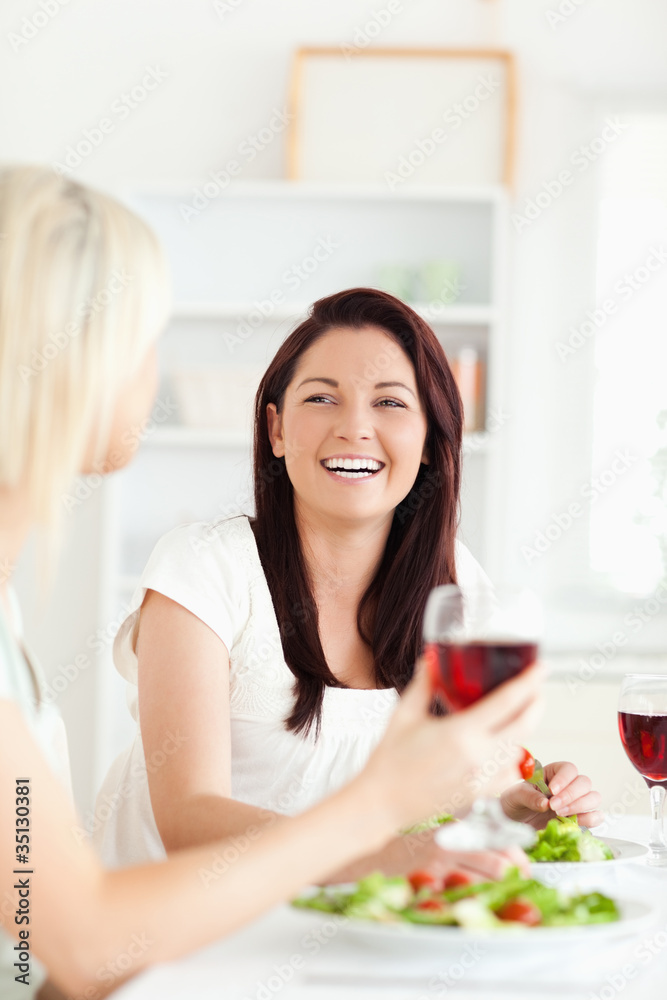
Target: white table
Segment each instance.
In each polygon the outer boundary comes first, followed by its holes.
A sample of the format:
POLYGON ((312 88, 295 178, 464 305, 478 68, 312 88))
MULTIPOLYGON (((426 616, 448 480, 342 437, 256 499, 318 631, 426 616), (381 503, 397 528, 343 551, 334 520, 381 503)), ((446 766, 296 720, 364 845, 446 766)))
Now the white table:
MULTIPOLYGON (((177 962, 157 966, 132 980, 114 994, 114 1000, 220 1000, 338 1000, 341 996, 349 1000, 439 1000, 443 997, 464 997, 470 1000, 591 1000, 667 1000, 667 869, 651 868, 639 861, 616 866, 594 886, 612 895, 657 904, 657 917, 639 933, 613 942, 586 942, 584 928, 572 943, 539 947, 527 942, 525 953, 495 945, 481 953, 474 948, 466 953, 460 942, 447 944, 438 956, 429 951, 396 954, 354 941, 344 932, 327 939, 322 934, 322 922, 317 916, 280 907, 242 931, 177 962)), ((645 843, 648 831, 648 817, 624 816, 606 827, 607 836, 645 843)))

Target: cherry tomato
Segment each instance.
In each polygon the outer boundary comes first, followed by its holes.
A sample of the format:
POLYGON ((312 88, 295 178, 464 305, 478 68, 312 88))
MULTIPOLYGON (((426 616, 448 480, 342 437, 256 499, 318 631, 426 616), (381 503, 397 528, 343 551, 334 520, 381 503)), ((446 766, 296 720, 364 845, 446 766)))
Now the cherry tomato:
POLYGON ((408 879, 415 893, 424 888, 431 890, 433 892, 438 892, 442 890, 442 879, 425 870, 417 870, 408 875, 408 879))
POLYGON ((496 912, 496 916, 500 919, 506 921, 520 922, 530 926, 534 926, 541 923, 541 914, 538 908, 534 904, 527 900, 518 897, 508 902, 496 912))
POLYGON ((473 880, 472 876, 464 872, 455 870, 446 875, 444 879, 444 890, 449 890, 472 884, 473 880))
POLYGON ((416 909, 435 912, 442 912, 447 908, 447 904, 443 900, 430 899, 426 899, 416 904, 416 909))
POLYGON ((523 752, 523 756, 519 764, 519 769, 522 779, 527 780, 533 776, 535 768, 535 760, 528 750, 524 748, 523 752))

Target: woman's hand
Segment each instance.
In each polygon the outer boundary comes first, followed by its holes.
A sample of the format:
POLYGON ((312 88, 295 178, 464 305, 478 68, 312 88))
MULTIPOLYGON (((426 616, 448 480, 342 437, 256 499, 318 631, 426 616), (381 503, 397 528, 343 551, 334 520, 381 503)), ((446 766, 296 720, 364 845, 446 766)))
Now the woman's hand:
POLYGON ((574 764, 560 761, 546 765, 544 769, 545 780, 553 794, 551 799, 547 799, 535 786, 526 781, 515 784, 505 790, 501 796, 502 807, 508 818, 527 823, 538 829, 544 827, 548 821, 556 816, 566 816, 577 815, 580 824, 589 827, 595 827, 603 821, 603 816, 599 809, 601 802, 601 794, 593 789, 590 778, 580 774, 574 764))
POLYGON ((447 850, 440 847, 435 840, 435 829, 414 834, 408 834, 402 838, 406 851, 406 858, 402 871, 395 874, 408 874, 416 870, 426 870, 436 876, 444 877, 453 870, 466 872, 474 881, 498 880, 502 878, 509 867, 518 867, 523 874, 530 877, 530 863, 526 855, 519 847, 513 846, 501 851, 478 851, 472 852, 447 850))
POLYGON ((414 679, 404 693, 384 736, 357 780, 363 782, 367 794, 384 810, 392 812, 397 830, 421 821, 426 816, 465 811, 477 795, 498 793, 516 777, 518 762, 522 754, 521 743, 539 720, 542 709, 540 696, 543 674, 539 667, 532 667, 499 687, 468 708, 441 719, 428 713, 432 695, 423 660, 419 660, 414 679))

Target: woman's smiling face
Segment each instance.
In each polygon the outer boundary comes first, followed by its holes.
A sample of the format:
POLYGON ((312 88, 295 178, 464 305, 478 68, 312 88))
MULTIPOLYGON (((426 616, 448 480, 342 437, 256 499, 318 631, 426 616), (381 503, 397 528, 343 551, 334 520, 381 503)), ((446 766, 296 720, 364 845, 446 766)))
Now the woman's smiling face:
POLYGON ((267 408, 269 434, 274 455, 285 457, 286 467, 300 510, 340 521, 366 521, 386 518, 407 495, 413 485, 421 463, 429 461, 425 452, 427 421, 419 396, 412 362, 397 342, 380 328, 371 326, 360 329, 334 328, 318 339, 301 357, 295 373, 287 389, 280 415, 272 403, 267 408))

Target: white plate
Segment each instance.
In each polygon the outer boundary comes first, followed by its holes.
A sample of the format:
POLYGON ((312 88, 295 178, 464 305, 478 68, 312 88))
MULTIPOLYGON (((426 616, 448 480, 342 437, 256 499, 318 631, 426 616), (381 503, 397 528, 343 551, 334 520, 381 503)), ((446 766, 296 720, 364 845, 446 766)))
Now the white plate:
POLYGON ((529 927, 513 925, 503 928, 482 930, 451 926, 416 925, 409 923, 389 923, 347 918, 314 910, 292 908, 292 912, 301 916, 313 926, 313 921, 330 924, 326 935, 332 937, 342 935, 347 939, 394 951, 413 951, 417 947, 439 952, 448 947, 460 948, 475 941, 483 941, 486 948, 515 949, 524 953, 528 941, 541 944, 581 945, 586 941, 612 940, 639 933, 652 924, 657 915, 657 907, 642 902, 615 898, 622 915, 617 922, 567 927, 529 927))
POLYGON ((648 847, 629 841, 607 837, 601 839, 609 846, 614 855, 613 859, 589 862, 531 862, 531 876, 549 884, 548 873, 554 873, 558 874, 573 873, 588 874, 593 872, 597 874, 603 871, 609 871, 619 864, 639 860, 648 853, 648 847))

